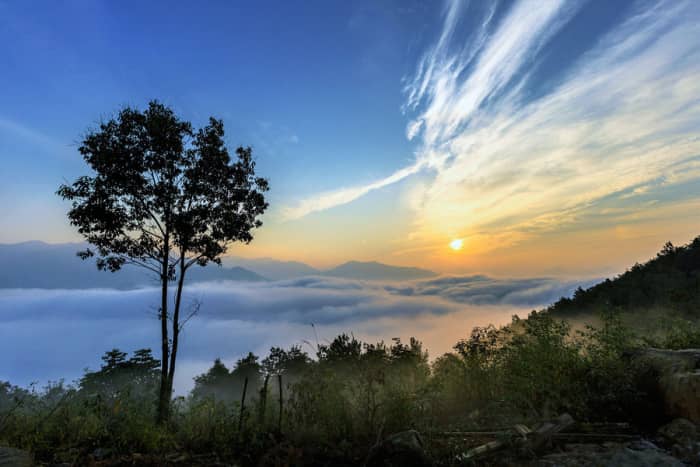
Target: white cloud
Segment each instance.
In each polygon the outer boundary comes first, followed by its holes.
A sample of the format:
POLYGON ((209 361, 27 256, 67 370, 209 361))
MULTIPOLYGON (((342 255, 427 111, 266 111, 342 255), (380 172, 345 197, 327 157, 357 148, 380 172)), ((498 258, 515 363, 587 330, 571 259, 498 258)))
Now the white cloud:
MULTIPOLYGON (((447 94, 438 88, 428 107, 425 144, 446 162, 438 167, 436 178, 424 195, 424 203, 418 214, 418 232, 439 224, 446 231, 469 234, 496 227, 522 233, 533 228, 533 220, 549 218, 542 228, 550 230, 575 219, 570 213, 591 208, 600 199, 678 171, 677 164, 693 163, 691 158, 700 153, 700 144, 688 142, 700 120, 700 104, 696 97, 700 91, 700 48, 697 7, 676 2, 634 17, 618 28, 578 62, 567 76, 551 92, 532 102, 527 102, 517 93, 511 93, 473 114, 462 90, 447 94), (432 110, 436 102, 453 104, 436 111, 432 110)), ((477 91, 477 98, 486 91, 477 91)))
POLYGON ((286 220, 292 220, 301 218, 309 214, 352 202, 370 192, 398 182, 413 174, 419 172, 424 165, 423 163, 415 163, 396 172, 385 178, 366 185, 346 188, 325 193, 303 200, 292 207, 287 207, 282 210, 282 217, 286 220))
MULTIPOLYGON (((454 277, 399 283, 380 283, 317 277, 309 277, 287 281, 255 283, 226 282, 193 284, 186 289, 186 304, 195 298, 201 302, 200 313, 186 325, 182 338, 181 357, 177 375, 177 391, 182 393, 191 388, 193 376, 205 370, 217 356, 230 363, 249 350, 263 355, 272 346, 287 346, 314 339, 311 323, 315 324, 322 339, 331 339, 340 332, 352 332, 359 337, 374 340, 387 340, 395 336, 425 338, 433 357, 449 350, 458 339, 466 336, 473 326, 507 322, 513 313, 527 313, 533 306, 544 305, 573 290, 576 284, 546 279, 516 280, 497 280, 480 277, 454 277)), ((159 291, 155 288, 125 291, 107 290, 82 290, 0 289, 0 379, 23 385, 35 380, 76 379, 84 367, 97 368, 102 353, 115 347, 129 351, 145 347, 158 348, 157 306, 159 291)))
POLYGON ((459 23, 465 14, 459 1, 447 5, 442 33, 418 64, 415 76, 407 81, 405 112, 416 112, 407 127, 406 136, 419 144, 415 162, 378 182, 313 196, 287 211, 290 219, 350 202, 378 188, 395 182, 428 168, 435 178, 419 194, 412 192, 416 208, 413 240, 438 235, 462 236, 495 234, 518 240, 541 230, 554 230, 578 221, 603 199, 646 186, 659 190, 698 178, 700 95, 700 3, 692 1, 663 1, 637 4, 638 8, 573 63, 534 99, 528 94, 540 56, 539 51, 576 15, 579 2, 520 0, 495 25, 494 10, 489 10, 463 44, 457 44, 459 23))

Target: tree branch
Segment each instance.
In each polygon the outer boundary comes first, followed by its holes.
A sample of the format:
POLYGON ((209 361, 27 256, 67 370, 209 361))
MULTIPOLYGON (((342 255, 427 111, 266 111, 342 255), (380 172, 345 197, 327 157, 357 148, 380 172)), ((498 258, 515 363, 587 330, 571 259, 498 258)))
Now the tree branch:
POLYGON ((162 275, 160 269, 154 267, 146 262, 125 256, 120 256, 120 258, 123 258, 125 264, 131 264, 151 271, 158 275, 162 275))
POLYGON ((207 255, 201 254, 192 258, 186 263, 184 267, 185 269, 186 270, 200 259, 206 256, 207 255))
POLYGON ((195 301, 192 305, 191 311, 190 312, 186 318, 180 323, 179 328, 180 332, 182 330, 187 322, 195 316, 197 315, 201 307, 201 302, 197 301, 195 301))

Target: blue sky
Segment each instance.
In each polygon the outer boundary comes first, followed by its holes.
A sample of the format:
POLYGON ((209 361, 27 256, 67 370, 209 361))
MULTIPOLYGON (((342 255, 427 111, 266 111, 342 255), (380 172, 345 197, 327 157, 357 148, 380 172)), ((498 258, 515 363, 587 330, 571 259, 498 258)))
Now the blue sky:
POLYGON ((36 239, 58 242, 78 239, 65 220, 66 205, 53 194, 58 185, 85 172, 75 147, 85 129, 124 105, 144 106, 150 98, 158 98, 198 125, 210 115, 224 118, 230 145, 253 145, 261 172, 272 180, 271 209, 254 244, 234 254, 300 260, 323 266, 353 258, 430 267, 439 271, 484 272, 511 275, 615 272, 652 254, 665 240, 688 241, 699 232, 700 118, 700 3, 693 1, 526 0, 493 2, 327 1, 291 2, 27 2, 0 0, 0 200, 6 207, 0 231, 0 243, 36 239), (464 239, 464 250, 452 251, 446 246, 454 239, 464 239), (587 256, 572 250, 571 245, 586 245, 587 256))
POLYGON ((0 58, 4 70, 0 78, 1 155, 6 168, 2 181, 11 185, 2 196, 36 196, 39 189, 46 200, 62 177, 70 178, 84 170, 74 145, 85 128, 125 104, 143 106, 149 99, 159 98, 196 123, 214 114, 226 120, 230 144, 249 144, 255 147, 261 170, 273 180, 276 197, 296 195, 334 188, 345 180, 361 180, 386 173, 411 157, 411 146, 403 136, 401 77, 411 71, 419 52, 418 39, 440 15, 426 5, 411 7, 410 2, 352 4, 321 2, 210 3, 205 7, 196 4, 174 6, 169 2, 44 2, 13 2, 0 4, 0 58), (31 180, 15 176, 19 173, 29 174, 31 180))

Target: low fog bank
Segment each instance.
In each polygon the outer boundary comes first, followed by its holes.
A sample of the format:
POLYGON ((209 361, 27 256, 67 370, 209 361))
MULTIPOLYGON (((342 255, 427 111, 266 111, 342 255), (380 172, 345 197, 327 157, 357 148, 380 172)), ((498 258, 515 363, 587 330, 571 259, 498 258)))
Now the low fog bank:
MULTIPOLYGON (((351 333, 364 340, 375 341, 414 336, 422 340, 433 358, 448 351, 457 340, 468 335, 473 326, 508 323, 513 314, 524 315, 532 309, 544 306, 563 295, 570 295, 579 284, 548 279, 504 280, 474 275, 395 283, 381 283, 323 277, 312 277, 264 283, 218 282, 192 284, 187 288, 185 302, 189 307, 199 304, 199 313, 184 328, 175 390, 181 395, 192 387, 192 377, 206 370, 217 356, 229 365, 248 350, 264 357, 271 346, 302 344, 311 354, 317 341, 323 342, 342 332, 351 333)), ((160 292, 155 287, 127 291, 102 289, 80 290, 11 289, 0 290, 0 379, 21 385, 65 378, 68 382, 80 377, 83 368, 98 369, 103 352, 115 347, 128 351, 150 346, 158 354, 157 306, 160 292)))

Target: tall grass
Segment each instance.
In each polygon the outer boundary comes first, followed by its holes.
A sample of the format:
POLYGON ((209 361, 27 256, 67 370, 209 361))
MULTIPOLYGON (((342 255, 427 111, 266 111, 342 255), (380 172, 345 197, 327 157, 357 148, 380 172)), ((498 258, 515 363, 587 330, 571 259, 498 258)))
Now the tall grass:
POLYGON ((116 350, 106 353, 102 369, 88 373, 74 386, 54 382, 43 388, 19 388, 6 383, 0 383, 0 443, 31 450, 40 461, 80 463, 99 450, 116 456, 137 453, 165 456, 172 452, 207 453, 248 465, 270 457, 309 456, 326 459, 361 459, 373 443, 388 434, 409 429, 430 433, 460 429, 492 428, 536 420, 566 411, 581 421, 635 421, 640 409, 649 411, 650 395, 642 383, 649 373, 626 358, 630 350, 646 346, 677 348, 700 344, 700 327, 690 321, 667 323, 662 333, 641 338, 624 325, 618 313, 607 311, 601 314, 598 325, 572 330, 569 324, 545 312, 534 312, 525 320, 514 319, 510 326, 475 328, 469 337, 456 343, 453 351, 430 362, 419 340, 366 343, 345 334, 317 347, 311 357, 298 346, 287 350, 275 348, 262 361, 252 353, 236 362, 231 370, 217 360, 209 371, 195 379, 195 387, 189 396, 174 399, 172 421, 164 427, 154 423, 158 365, 146 350, 139 351, 131 358, 116 350))

